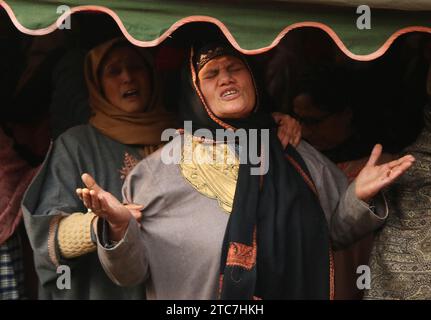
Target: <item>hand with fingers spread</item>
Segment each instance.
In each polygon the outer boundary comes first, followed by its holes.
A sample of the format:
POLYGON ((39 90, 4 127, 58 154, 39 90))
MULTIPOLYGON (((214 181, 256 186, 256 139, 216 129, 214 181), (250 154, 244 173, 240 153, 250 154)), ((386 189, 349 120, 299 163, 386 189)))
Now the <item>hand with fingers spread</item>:
POLYGON ((377 165, 379 159, 382 153, 382 146, 378 143, 373 149, 369 159, 365 167, 361 170, 356 179, 356 187, 355 191, 358 198, 368 203, 379 191, 393 183, 396 179, 407 171, 411 167, 415 160, 414 156, 407 155, 398 159, 381 165, 377 165))
POLYGON ((84 205, 98 216, 106 219, 110 227, 110 236, 111 240, 118 241, 122 239, 124 235, 130 220, 133 217, 139 221, 141 217, 141 212, 142 206, 133 204, 129 205, 124 205, 110 193, 102 189, 89 174, 82 174, 82 180, 87 188, 78 188, 76 192, 80 199, 83 201, 84 205))
POLYGON ((289 143, 295 147, 299 144, 302 136, 302 129, 300 123, 295 119, 289 115, 278 112, 271 113, 278 126, 278 130, 277 131, 278 137, 283 147, 285 149, 289 143))

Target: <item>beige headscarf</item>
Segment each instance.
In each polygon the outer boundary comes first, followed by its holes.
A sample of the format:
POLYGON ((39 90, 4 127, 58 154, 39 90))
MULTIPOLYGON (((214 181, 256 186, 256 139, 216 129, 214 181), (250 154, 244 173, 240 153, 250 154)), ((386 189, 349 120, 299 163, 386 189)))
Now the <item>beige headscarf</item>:
MULTIPOLYGON (((146 146, 154 151, 154 147, 161 144, 161 135, 163 131, 168 128, 176 128, 176 123, 173 114, 166 111, 163 106, 160 91, 160 82, 153 68, 152 82, 153 94, 148 105, 143 112, 128 113, 118 108, 107 100, 102 93, 102 88, 99 76, 99 69, 103 60, 112 49, 119 44, 124 43, 128 43, 126 39, 120 38, 116 38, 100 45, 90 51, 87 55, 85 63, 85 74, 87 85, 89 92, 89 102, 93 113, 89 122, 103 134, 111 138, 124 144, 146 146)), ((154 65, 150 55, 145 50, 137 49, 150 68, 154 65)))

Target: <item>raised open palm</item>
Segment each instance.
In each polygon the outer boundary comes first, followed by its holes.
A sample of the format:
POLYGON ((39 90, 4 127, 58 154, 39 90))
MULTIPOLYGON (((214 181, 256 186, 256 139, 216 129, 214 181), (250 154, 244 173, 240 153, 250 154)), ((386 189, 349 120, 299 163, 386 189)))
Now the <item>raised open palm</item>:
POLYGON ((381 165, 376 165, 382 153, 382 146, 378 143, 374 148, 367 163, 363 169, 361 170, 356 179, 356 187, 355 191, 358 198, 368 203, 379 191, 393 183, 394 181, 411 167, 415 160, 413 156, 408 155, 381 165))
POLYGON ((82 174, 82 180, 87 188, 78 188, 76 192, 86 207, 96 214, 98 216, 107 220, 111 228, 112 233, 114 236, 113 240, 118 240, 114 238, 121 238, 125 231, 131 218, 133 217, 139 221, 141 218, 141 213, 140 211, 143 207, 139 205, 124 205, 114 196, 110 193, 102 189, 96 182, 93 177, 88 174, 82 174))

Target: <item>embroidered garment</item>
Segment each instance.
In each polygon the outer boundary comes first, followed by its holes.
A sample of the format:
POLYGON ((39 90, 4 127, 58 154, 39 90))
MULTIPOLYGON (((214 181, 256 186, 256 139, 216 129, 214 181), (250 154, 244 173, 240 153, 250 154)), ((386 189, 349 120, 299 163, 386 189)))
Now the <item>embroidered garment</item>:
MULTIPOLYGON (((251 114, 239 119, 220 119, 213 114, 202 97, 197 80, 197 70, 202 67, 202 61, 196 61, 192 49, 189 62, 183 72, 183 95, 180 101, 180 112, 183 119, 193 121, 193 132, 188 133, 199 135, 196 130, 205 128, 211 130, 214 138, 216 129, 244 129, 247 137, 256 129, 258 142, 264 131, 268 132, 269 141, 263 140, 256 148, 269 165, 266 175, 253 175, 251 170, 256 168, 247 157, 246 162, 240 162, 232 204, 231 214, 227 215, 219 204, 221 199, 229 202, 228 192, 217 190, 217 184, 208 181, 211 176, 219 177, 218 170, 210 166, 205 167, 197 165, 194 173, 200 176, 203 188, 199 189, 181 174, 181 166, 164 163, 161 153, 157 152, 137 165, 126 180, 124 188, 125 201, 143 204, 142 239, 137 233, 135 220, 131 221, 124 240, 112 248, 99 248, 99 256, 105 268, 115 282, 121 284, 131 284, 147 279, 149 298, 214 298, 219 283, 216 278, 221 275, 220 298, 225 299, 251 299, 255 297, 267 299, 327 299, 333 296, 333 272, 330 245, 330 235, 338 223, 332 213, 339 210, 356 216, 355 223, 345 223, 341 228, 349 233, 342 235, 345 241, 355 235, 357 228, 364 225, 356 220, 371 220, 368 206, 364 205, 359 212, 345 207, 338 196, 333 207, 325 215, 318 198, 328 199, 327 191, 321 189, 310 169, 299 152, 289 146, 285 154, 277 138, 275 122, 263 107, 257 101, 251 114)), ((216 44, 196 52, 197 59, 209 57, 205 53, 240 56, 232 49, 220 50, 216 44)), ((347 186, 342 181, 338 186, 332 177, 320 176, 321 180, 332 185, 335 189, 347 186)), ((202 154, 212 154, 212 143, 222 143, 224 140, 209 141, 211 146, 203 146, 202 154)), ((180 138, 163 148, 163 153, 173 146, 184 145, 180 138)), ((105 238, 99 230, 99 238, 106 246, 105 238)), ((315 150, 313 156, 320 159, 315 150)), ((376 226, 371 223, 366 228, 376 226)), ((259 96, 255 85, 257 100, 259 96)), ((198 155, 201 148, 197 146, 198 155)))
POLYGON ((131 165, 141 159, 138 148, 122 144, 103 135, 90 125, 82 125, 70 129, 60 136, 55 142, 46 159, 39 173, 30 186, 23 201, 23 209, 27 232, 35 254, 35 267, 42 286, 39 291, 41 299, 141 299, 145 297, 145 289, 137 287, 131 288, 122 288, 115 285, 106 275, 102 268, 95 252, 72 259, 65 259, 61 256, 57 241, 58 224, 61 219, 75 212, 88 212, 75 192, 76 188, 82 186, 81 174, 87 172, 97 178, 100 185, 116 195, 121 197, 121 187, 124 178, 124 174, 131 170, 131 165), (58 290, 56 283, 58 276, 56 270, 58 264, 66 264, 71 267, 71 290, 58 290))
POLYGON ((403 153, 413 155, 416 160, 412 167, 386 192, 387 196, 390 214, 385 225, 377 235, 375 239, 370 261, 371 275, 371 287, 364 295, 365 299, 431 299, 431 123, 429 122, 431 111, 429 110, 425 118, 427 124, 415 143, 407 148, 403 153))
MULTIPOLYGON (((141 227, 132 219, 125 238, 114 247, 107 249, 99 244, 98 253, 101 261, 110 278, 117 284, 128 286, 144 282, 147 289, 147 299, 214 299, 218 297, 221 250, 229 215, 220 206, 217 200, 200 193, 184 177, 178 164, 164 164, 161 157, 162 152, 169 152, 182 145, 182 135, 138 164, 126 179, 124 186, 124 201, 145 205, 141 227)), ((383 223, 385 208, 379 207, 380 216, 374 215, 366 205, 354 197, 354 184, 348 188, 345 176, 328 160, 305 142, 301 142, 298 149, 306 164, 321 200, 327 222, 331 225, 331 237, 338 246, 346 245, 360 238, 383 223), (349 221, 359 221, 358 225, 353 228, 349 226, 349 221)), ((99 242, 103 239, 99 233, 99 242)))
POLYGON ((184 177, 196 190, 210 198, 217 199, 220 207, 228 213, 231 213, 238 175, 239 165, 239 160, 236 155, 234 150, 230 150, 228 144, 204 144, 197 139, 194 139, 190 134, 186 134, 186 139, 190 139, 190 143, 185 143, 180 164, 181 172, 184 177))
MULTIPOLYGON (((47 158, 41 171, 31 185, 23 202, 26 226, 35 255, 36 269, 43 287, 44 298, 65 299, 141 299, 145 297, 144 288, 140 287, 126 289, 117 287, 106 277, 95 253, 84 254, 74 259, 65 260, 60 254, 57 237, 62 241, 70 236, 67 232, 57 235, 60 219, 75 212, 87 212, 74 190, 82 185, 81 174, 88 173, 97 179, 101 186, 116 196, 120 195, 122 181, 137 161, 153 152, 162 145, 161 134, 164 129, 174 127, 173 116, 165 111, 161 102, 157 72, 154 68, 148 52, 134 47, 126 39, 114 39, 98 46, 89 52, 85 61, 85 75, 89 93, 89 100, 92 111, 90 125, 78 126, 69 130, 58 138, 47 158), (103 92, 100 74, 103 63, 114 50, 120 47, 128 47, 137 52, 147 66, 151 81, 148 101, 141 111, 128 113, 108 101, 103 92), (59 290, 56 285, 56 266, 63 262, 70 266, 72 273, 70 290, 59 290)), ((78 237, 85 242, 73 247, 85 248, 82 252, 72 252, 73 256, 91 251, 92 247, 88 242, 90 230, 86 231, 80 228, 76 228, 83 237, 78 237)), ((88 225, 88 219, 83 219, 82 223, 88 225)))
MULTIPOLYGON (((286 159, 276 133, 276 125, 271 116, 267 107, 259 102, 260 92, 254 80, 255 104, 250 114, 238 119, 222 119, 216 116, 203 98, 203 93, 199 90, 198 73, 210 60, 222 56, 233 56, 241 60, 253 80, 252 71, 244 57, 227 44, 221 43, 213 43, 200 47, 195 46, 191 50, 189 62, 183 72, 182 93, 184 97, 180 102, 180 112, 184 120, 193 121, 193 133, 202 128, 211 130, 215 138, 217 129, 244 130, 246 137, 251 140, 238 146, 244 150, 257 142, 257 149, 263 161, 259 164, 253 164, 248 154, 240 162, 232 209, 226 229, 221 253, 220 274, 223 278, 220 293, 221 299, 251 299, 255 296, 266 299, 328 299, 331 295, 331 252, 328 227, 312 183, 308 185, 307 180, 311 180, 302 159, 290 145, 286 151, 289 157, 295 161, 295 166, 286 159), (260 171, 265 165, 269 170, 264 174, 253 174, 253 170, 260 171), (252 140, 252 131, 256 131, 256 140, 252 140), (260 139, 267 132, 268 141, 260 139)), ((215 141, 219 143, 225 140, 215 141)))

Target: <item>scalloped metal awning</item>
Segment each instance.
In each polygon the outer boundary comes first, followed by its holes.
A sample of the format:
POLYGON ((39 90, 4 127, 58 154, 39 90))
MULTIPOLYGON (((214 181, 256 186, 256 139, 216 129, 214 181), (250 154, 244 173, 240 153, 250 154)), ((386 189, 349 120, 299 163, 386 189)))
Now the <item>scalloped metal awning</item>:
POLYGON ((290 30, 302 27, 317 27, 327 32, 345 54, 356 60, 372 60, 382 55, 396 38, 408 32, 420 32, 431 33, 431 2, 427 0, 412 0, 406 1, 394 0, 298 0, 258 1, 254 0, 216 1, 196 1, 160 0, 156 1, 70 0, 55 1, 47 0, 39 1, 9 0, 0 2, 14 24, 21 32, 32 35, 41 35, 53 32, 62 21, 75 12, 89 11, 106 13, 114 19, 126 37, 136 45, 144 47, 156 46, 182 25, 193 22, 208 22, 217 25, 234 47, 246 54, 258 54, 273 48, 290 30), (371 29, 361 30, 357 28, 356 22, 360 14, 356 13, 357 6, 362 4, 368 5, 371 10, 371 29), (72 10, 57 14, 57 8, 62 5, 67 5, 72 10))

